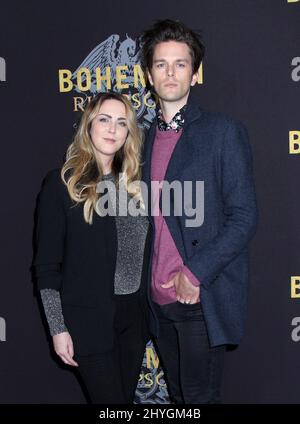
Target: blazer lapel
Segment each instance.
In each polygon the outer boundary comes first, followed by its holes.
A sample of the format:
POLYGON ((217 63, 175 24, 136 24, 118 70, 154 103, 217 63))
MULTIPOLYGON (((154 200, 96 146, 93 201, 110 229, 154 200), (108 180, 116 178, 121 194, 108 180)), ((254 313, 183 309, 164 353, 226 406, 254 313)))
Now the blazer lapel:
MULTIPOLYGON (((199 119, 202 113, 200 107, 192 102, 189 102, 185 114, 185 121, 182 134, 175 147, 169 162, 164 179, 169 183, 179 178, 181 170, 189 166, 189 162, 193 156, 194 153, 192 140, 190 140, 188 133, 188 128, 191 123, 199 119)), ((171 215, 164 217, 171 235, 179 252, 180 255, 183 259, 187 256, 184 248, 184 243, 182 237, 182 230, 180 227, 181 220, 177 217, 172 215, 172 209, 175 205, 171 203, 170 208, 171 215)), ((160 210, 162 210, 162 200, 160 196, 160 210)))
POLYGON ((187 130, 190 124, 194 121, 200 118, 202 112, 199 106, 190 101, 185 112, 185 121, 182 134, 177 143, 169 161, 164 180, 171 182, 175 179, 177 174, 184 168, 188 166, 188 162, 193 155, 192 144, 188 139, 187 130))
POLYGON ((157 122, 156 117, 151 125, 151 126, 146 136, 145 141, 143 153, 143 165, 142 180, 146 185, 147 189, 148 213, 148 217, 151 224, 154 225, 154 221, 151 212, 151 162, 153 146, 156 132, 157 122))
MULTIPOLYGON (((191 123, 200 118, 202 112, 199 106, 191 100, 189 100, 185 114, 185 122, 182 135, 176 144, 168 165, 164 179, 170 183, 176 179, 176 177, 184 167, 188 166, 188 160, 193 156, 192 144, 189 140, 187 130, 191 123)), ((151 166, 152 154, 156 131, 157 123, 157 119, 155 118, 146 136, 143 155, 143 163, 144 163, 142 179, 146 184, 148 189, 148 214, 151 224, 154 225, 154 221, 151 212, 151 166)), ((176 217, 169 216, 171 217, 165 217, 169 228, 177 246, 182 245, 177 238, 180 234, 174 234, 174 228, 176 217)), ((161 196, 160 198, 160 210, 161 208, 161 196)))

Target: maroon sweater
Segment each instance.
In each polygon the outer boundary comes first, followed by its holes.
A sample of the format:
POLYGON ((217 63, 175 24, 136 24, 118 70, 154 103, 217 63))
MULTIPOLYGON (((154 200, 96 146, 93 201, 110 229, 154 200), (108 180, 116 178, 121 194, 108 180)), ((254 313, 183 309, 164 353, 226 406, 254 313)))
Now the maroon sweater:
MULTIPOLYGON (((158 304, 162 305, 175 302, 177 301, 176 292, 174 287, 168 288, 161 287, 162 284, 169 282, 172 277, 177 273, 181 271, 187 276, 192 284, 198 287, 200 283, 191 271, 185 266, 167 226, 165 219, 159 211, 159 216, 154 216, 155 230, 154 250, 152 266, 151 292, 153 301, 158 304)), ((182 134, 182 129, 178 132, 172 130, 168 131, 161 131, 156 128, 156 135, 153 147, 151 163, 151 181, 157 181, 161 182, 164 179, 168 164, 177 142, 182 134)), ((155 189, 152 194, 154 201, 158 202, 159 194, 155 189)))

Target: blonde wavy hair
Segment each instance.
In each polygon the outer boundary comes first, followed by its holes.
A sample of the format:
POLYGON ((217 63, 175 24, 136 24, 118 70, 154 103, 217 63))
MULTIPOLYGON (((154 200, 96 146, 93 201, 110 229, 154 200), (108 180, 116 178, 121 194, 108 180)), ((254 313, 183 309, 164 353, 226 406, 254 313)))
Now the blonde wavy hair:
POLYGON ((96 204, 100 195, 96 191, 97 185, 102 178, 103 174, 100 164, 97 160, 94 151, 90 135, 91 124, 93 120, 99 112, 101 105, 107 100, 113 99, 119 101, 124 104, 126 112, 128 130, 128 134, 125 142, 121 149, 115 153, 112 165, 112 172, 116 176, 121 172, 123 185, 129 194, 143 204, 140 186, 141 170, 141 151, 143 140, 142 132, 138 126, 136 116, 130 102, 124 95, 114 92, 100 93, 93 98, 87 106, 83 114, 77 131, 71 144, 68 148, 66 155, 66 160, 61 171, 61 177, 68 190, 71 199, 78 203, 84 202, 84 218, 87 223, 92 224, 93 220, 93 215, 96 210, 96 204))

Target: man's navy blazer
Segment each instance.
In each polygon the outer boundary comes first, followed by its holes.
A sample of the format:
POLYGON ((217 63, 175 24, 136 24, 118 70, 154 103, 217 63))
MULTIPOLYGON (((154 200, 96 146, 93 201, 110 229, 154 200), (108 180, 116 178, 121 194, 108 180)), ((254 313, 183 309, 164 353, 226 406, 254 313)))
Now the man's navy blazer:
MULTIPOLYGON (((182 182, 187 181, 204 181, 204 220, 201 226, 195 227, 186 227, 186 220, 191 218, 183 208, 183 216, 174 216, 174 194, 170 196, 170 216, 165 216, 166 223, 184 263, 200 281, 200 297, 211 346, 226 344, 238 344, 242 336, 246 317, 248 290, 248 245, 255 232, 257 220, 257 211, 251 152, 247 130, 243 124, 222 114, 203 110, 194 100, 189 99, 186 111, 183 132, 176 145, 167 168, 164 180, 171 184, 175 180, 182 182)), ((151 177, 151 158, 157 123, 156 118, 150 128, 146 137, 143 153, 144 172, 143 179, 150 188, 151 177)), ((158 322, 152 307, 152 333, 157 336, 159 332, 158 322)), ((196 207, 192 202, 196 193, 196 184, 193 183, 192 199, 188 199, 189 207, 196 207)), ((149 283, 151 280, 151 267, 149 273, 149 283)), ((153 253, 153 244, 152 242, 151 256, 153 253)), ((152 216, 150 220, 154 227, 152 216)))

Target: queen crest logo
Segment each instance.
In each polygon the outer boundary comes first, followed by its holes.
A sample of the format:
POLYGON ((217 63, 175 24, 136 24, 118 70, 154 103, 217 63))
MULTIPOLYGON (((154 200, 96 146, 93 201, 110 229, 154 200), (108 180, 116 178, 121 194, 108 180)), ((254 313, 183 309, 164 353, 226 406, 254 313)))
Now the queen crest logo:
POLYGON ((60 92, 69 92, 73 90, 81 96, 77 102, 78 108, 74 110, 82 109, 81 105, 88 101, 98 92, 115 91, 121 92, 127 96, 131 102, 136 112, 138 118, 144 127, 149 127, 155 115, 155 101, 151 93, 146 87, 146 80, 138 58, 140 43, 139 39, 135 40, 126 35, 125 41, 120 40, 120 35, 114 34, 94 48, 78 67, 75 72, 65 69, 59 69, 59 86, 60 92))

